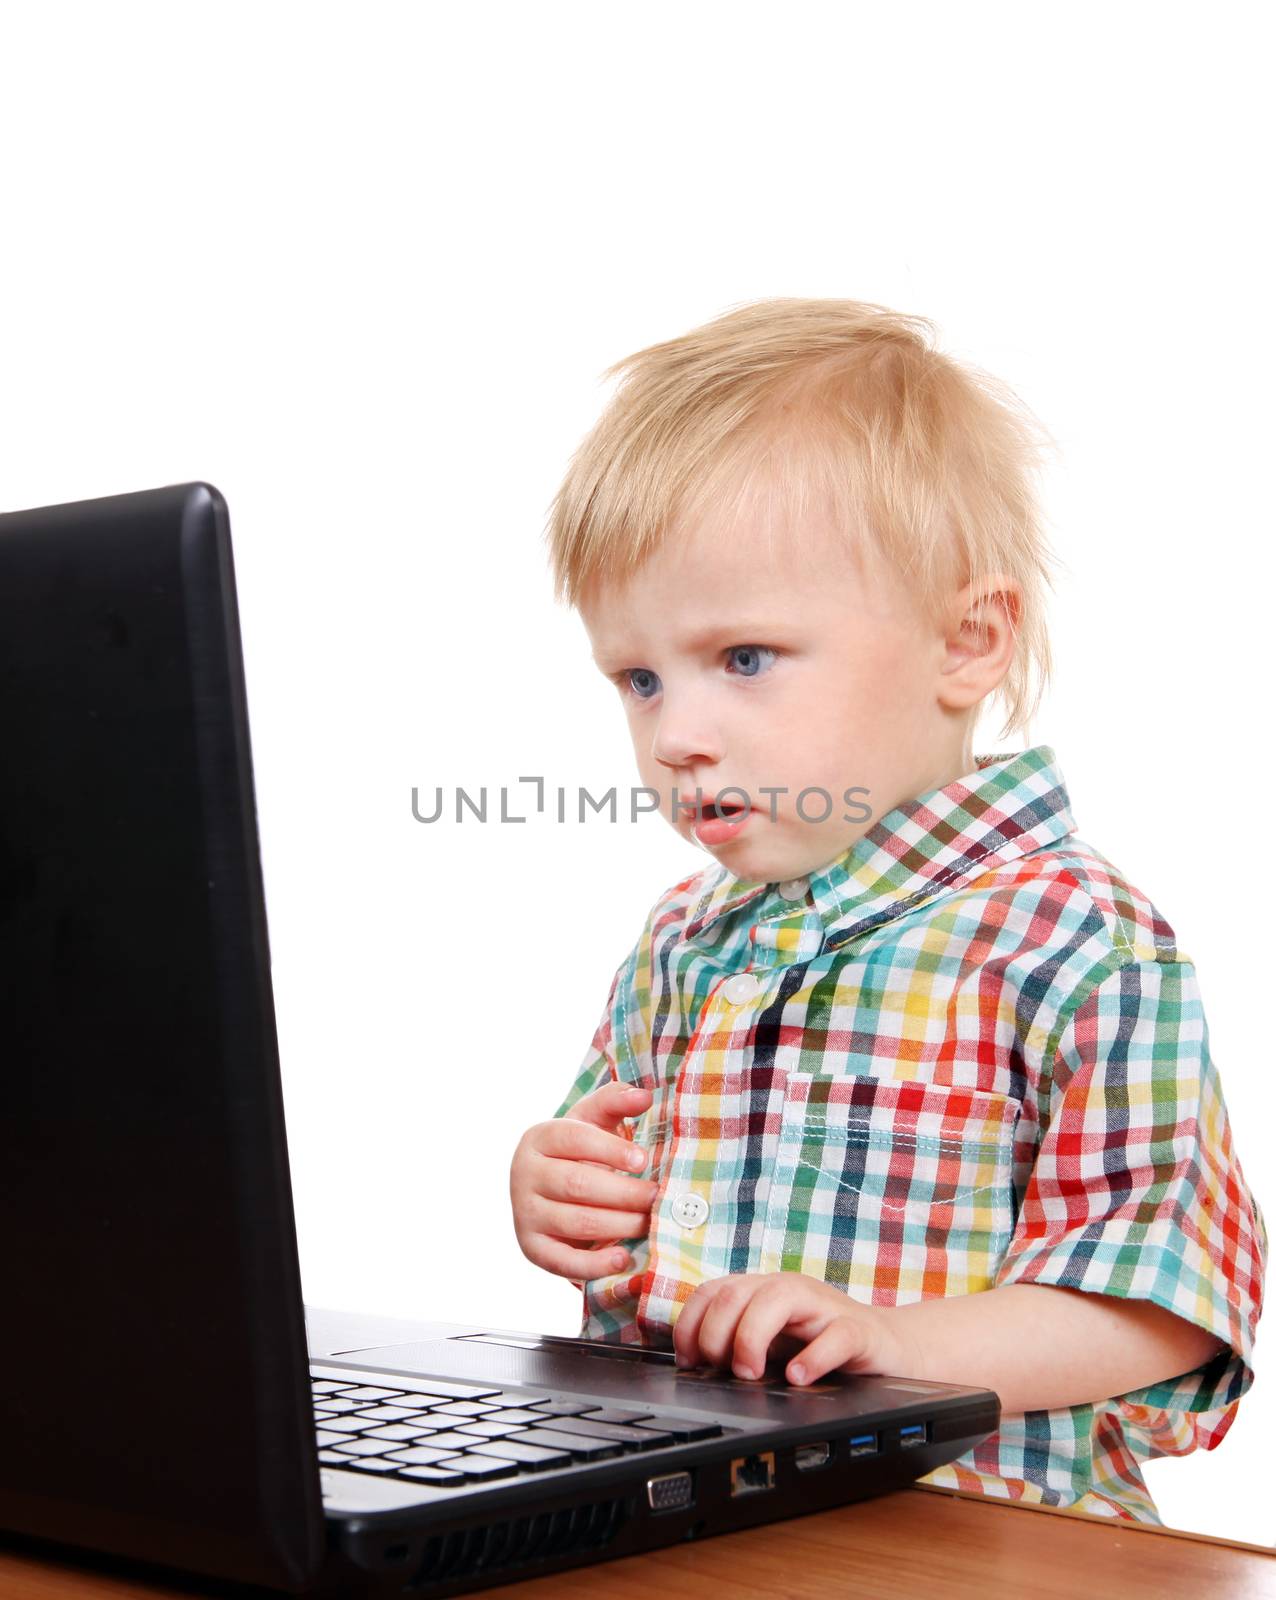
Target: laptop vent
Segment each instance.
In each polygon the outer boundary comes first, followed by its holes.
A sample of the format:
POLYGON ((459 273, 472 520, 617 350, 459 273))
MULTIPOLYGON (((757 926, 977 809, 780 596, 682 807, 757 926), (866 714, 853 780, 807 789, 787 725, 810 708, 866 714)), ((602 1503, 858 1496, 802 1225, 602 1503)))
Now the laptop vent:
POLYGON ((407 1587, 412 1589, 447 1580, 461 1580, 477 1574, 496 1574, 543 1561, 601 1549, 612 1541, 624 1520, 624 1500, 614 1499, 491 1523, 437 1536, 427 1541, 420 1568, 407 1587))

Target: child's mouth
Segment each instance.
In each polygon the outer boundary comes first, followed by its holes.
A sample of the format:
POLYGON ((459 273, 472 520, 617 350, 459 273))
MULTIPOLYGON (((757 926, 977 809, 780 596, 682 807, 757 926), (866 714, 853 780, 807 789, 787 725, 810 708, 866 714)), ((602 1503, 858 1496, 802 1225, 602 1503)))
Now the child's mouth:
POLYGON ((707 800, 697 805, 688 802, 685 808, 694 836, 706 845, 718 845, 724 843, 738 835, 751 814, 751 807, 741 802, 707 800))

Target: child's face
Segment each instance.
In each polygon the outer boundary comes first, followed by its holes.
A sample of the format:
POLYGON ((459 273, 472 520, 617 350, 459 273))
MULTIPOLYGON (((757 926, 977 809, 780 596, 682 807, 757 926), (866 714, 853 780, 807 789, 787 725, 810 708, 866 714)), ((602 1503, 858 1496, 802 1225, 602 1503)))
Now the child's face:
POLYGON ((768 554, 766 527, 754 508, 724 523, 700 522, 689 538, 669 541, 624 583, 597 585, 580 608, 598 666, 620 689, 644 785, 661 793, 661 814, 670 819, 673 788, 679 793, 677 832, 701 845, 739 878, 766 882, 798 877, 834 859, 893 807, 972 769, 967 716, 940 703, 947 646, 894 575, 870 575, 829 525, 805 524, 797 547, 777 529, 775 557, 768 554), (752 811, 741 821, 707 821, 680 802, 693 802, 698 785, 706 802, 728 789, 746 792, 752 811))

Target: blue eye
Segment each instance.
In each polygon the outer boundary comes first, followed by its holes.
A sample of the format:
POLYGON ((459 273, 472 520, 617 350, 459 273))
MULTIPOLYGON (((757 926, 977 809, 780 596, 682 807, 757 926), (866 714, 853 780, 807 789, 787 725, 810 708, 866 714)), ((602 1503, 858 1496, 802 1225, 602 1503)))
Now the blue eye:
POLYGON ((629 687, 639 699, 652 699, 659 687, 659 677, 648 669, 629 669, 625 675, 625 679, 629 687))
POLYGON ((768 646, 737 646, 728 651, 729 663, 737 675, 746 676, 757 676, 776 659, 776 652, 768 646))

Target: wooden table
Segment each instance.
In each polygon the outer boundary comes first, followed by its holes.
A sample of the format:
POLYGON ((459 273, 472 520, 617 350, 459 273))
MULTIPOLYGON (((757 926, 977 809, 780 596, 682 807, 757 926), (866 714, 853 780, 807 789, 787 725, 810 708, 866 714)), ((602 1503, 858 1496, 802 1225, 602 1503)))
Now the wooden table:
MULTIPOLYGON (((917 1486, 839 1509, 489 1590, 482 1594, 516 1600, 652 1600, 652 1595, 717 1594, 740 1600, 828 1600, 845 1595, 875 1600, 986 1600, 1000 1596, 1046 1600, 1106 1600, 1163 1600, 1177 1596, 1223 1600, 1276 1600, 1276 1551, 1229 1541, 917 1486)), ((75 1559, 51 1561, 0 1544, 0 1595, 5 1600, 168 1600, 250 1593, 212 1585, 157 1583, 119 1563, 75 1559)))

